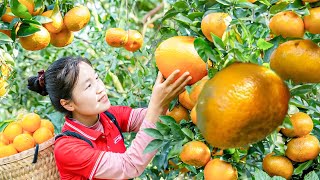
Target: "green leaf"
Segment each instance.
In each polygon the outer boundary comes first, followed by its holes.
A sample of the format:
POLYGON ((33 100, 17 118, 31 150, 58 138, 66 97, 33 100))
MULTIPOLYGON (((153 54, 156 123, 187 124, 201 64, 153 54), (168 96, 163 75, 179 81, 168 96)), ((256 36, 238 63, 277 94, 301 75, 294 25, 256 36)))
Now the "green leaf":
POLYGON ((281 40, 282 38, 283 40, 282 36, 278 36, 269 41, 269 43, 272 43, 273 45, 273 47, 268 49, 269 50, 265 51, 264 55, 264 59, 262 60, 265 62, 270 62, 270 57, 272 53, 278 46, 281 40))
POLYGON ((195 167, 187 164, 185 164, 185 167, 190 171, 196 174, 198 173, 195 167))
POLYGON ((168 10, 165 14, 162 19, 162 22, 167 19, 172 17, 178 14, 179 14, 179 10, 178 12, 177 10, 173 8, 169 10, 168 10))
POLYGON ((316 175, 315 171, 312 171, 308 173, 304 178, 304 180, 319 180, 319 178, 317 174, 316 175))
POLYGON ((3 30, 11 30, 10 25, 9 23, 0 23, 0 29, 3 30))
POLYGON ((41 25, 39 26, 43 25, 39 22, 35 20, 23 19, 22 22, 26 24, 30 24, 41 25))
POLYGON ((34 0, 35 7, 34 10, 35 11, 39 10, 37 9, 42 9, 42 11, 40 11, 40 15, 42 13, 44 8, 43 9, 44 3, 44 1, 42 0, 34 0))
POLYGON ((47 23, 52 22, 52 19, 44 16, 34 16, 33 18, 34 20, 39 22, 39 23, 43 24, 47 23))
POLYGON ((182 12, 190 9, 188 5, 185 1, 179 1, 175 3, 174 2, 173 6, 177 11, 182 12))
POLYGON ((274 46, 273 45, 273 44, 268 42, 261 38, 257 41, 257 45, 259 49, 266 50, 274 46))
POLYGON ((185 138, 185 134, 182 132, 181 128, 178 124, 174 123, 170 125, 171 133, 173 136, 175 140, 183 140, 185 138))
POLYGON ((270 14, 275 14, 284 10, 288 6, 288 2, 281 2, 281 3, 274 5, 270 8, 270 14))
POLYGON ((1 132, 6 128, 9 123, 14 121, 14 119, 8 119, 10 120, 5 120, 0 122, 0 132, 1 132))
POLYGON ((225 50, 225 46, 223 42, 220 37, 219 37, 212 33, 210 33, 213 40, 214 45, 221 51, 221 50, 225 50))
POLYGON ((146 128, 145 127, 144 132, 147 132, 145 133, 152 137, 156 139, 160 139, 163 140, 163 136, 158 130, 151 128, 146 128))
POLYGON ((194 135, 192 131, 191 130, 187 128, 183 128, 182 131, 183 133, 184 131, 184 134, 188 137, 193 140, 194 139, 194 135))
POLYGON ((162 122, 167 125, 174 124, 177 122, 174 120, 175 119, 170 116, 161 116, 159 117, 162 122))
POLYGON ((258 180, 262 179, 265 180, 270 180, 271 179, 269 175, 265 172, 257 168, 255 168, 255 172, 252 174, 255 179, 258 180))
POLYGON ((303 174, 302 173, 302 172, 311 166, 313 162, 313 160, 310 160, 301 164, 296 168, 294 169, 294 173, 292 174, 297 175, 303 174))
POLYGON ((19 17, 24 19, 28 19, 32 18, 32 16, 29 12, 26 6, 21 3, 17 0, 10 0, 10 2, 11 12, 15 15, 19 17))
POLYGON ((187 17, 181 14, 176 15, 173 19, 174 19, 179 22, 188 26, 190 26, 192 23, 192 21, 187 17))
POLYGON ((158 129, 160 133, 165 136, 165 135, 169 135, 170 131, 169 125, 168 127, 166 124, 165 124, 158 122, 156 124, 157 131, 158 129))
POLYGON ((195 12, 188 14, 187 17, 192 20, 195 20, 197 18, 202 18, 202 17, 204 14, 204 12, 195 12))
POLYGON ((3 43, 9 43, 14 41, 10 38, 10 37, 5 34, 1 32, 0 33, 0 42, 3 43))
POLYGON ((231 4, 229 0, 229 2, 226 0, 216 0, 217 2, 221 4, 226 6, 230 6, 231 4))
POLYGON ((61 14, 58 13, 60 13, 59 6, 59 1, 57 0, 55 2, 54 9, 53 9, 51 17, 53 17, 61 14))
POLYGON ((35 26, 23 24, 24 25, 21 25, 17 33, 18 36, 23 37, 29 36, 35 33, 36 32, 40 31, 40 28, 35 26))
POLYGON ((162 146, 163 144, 163 140, 157 139, 155 139, 151 141, 144 150, 143 154, 149 153, 154 151, 155 150, 156 150, 162 146))
POLYGON ((208 59, 210 59, 215 63, 217 62, 213 51, 211 47, 204 39, 200 38, 196 38, 194 42, 194 46, 197 52, 201 58, 204 62, 207 62, 208 59))
POLYGON ((270 179, 273 180, 286 180, 286 179, 280 176, 274 176, 270 179))
POLYGON ((283 126, 288 129, 292 129, 293 127, 292 123, 291 122, 289 117, 285 117, 284 121, 283 122, 283 126))
POLYGON ((175 144, 171 150, 169 151, 168 155, 168 159, 173 158, 171 157, 179 156, 180 153, 182 149, 182 141, 180 141, 176 143, 175 144))
POLYGON ((293 98, 293 96, 306 95, 304 94, 309 93, 313 90, 312 89, 316 88, 316 84, 304 84, 302 85, 298 85, 290 89, 290 93, 293 98))

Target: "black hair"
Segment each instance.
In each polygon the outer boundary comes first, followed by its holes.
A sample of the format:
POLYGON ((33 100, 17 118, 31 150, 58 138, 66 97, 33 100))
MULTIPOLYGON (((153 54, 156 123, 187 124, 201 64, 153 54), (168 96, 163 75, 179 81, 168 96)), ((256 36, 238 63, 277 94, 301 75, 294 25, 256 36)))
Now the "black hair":
POLYGON ((72 114, 59 103, 61 99, 72 100, 72 91, 77 81, 79 72, 79 63, 84 62, 92 66, 89 60, 85 58, 79 57, 63 57, 53 62, 44 73, 44 83, 41 83, 39 76, 33 76, 28 78, 28 89, 36 92, 44 96, 49 95, 52 104, 56 110, 65 114, 70 115, 72 114))

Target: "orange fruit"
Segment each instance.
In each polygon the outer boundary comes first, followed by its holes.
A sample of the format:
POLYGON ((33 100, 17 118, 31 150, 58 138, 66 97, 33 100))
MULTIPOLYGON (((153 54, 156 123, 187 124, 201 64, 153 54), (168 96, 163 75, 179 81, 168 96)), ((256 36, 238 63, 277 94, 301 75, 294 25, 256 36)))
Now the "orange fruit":
POLYGON ((293 165, 289 159, 285 157, 281 156, 275 156, 274 153, 269 153, 263 160, 263 169, 268 175, 273 176, 280 176, 287 179, 291 179, 291 177, 293 173, 294 168, 293 165))
POLYGON ((39 144, 40 144, 52 138, 53 136, 53 134, 48 128, 44 127, 40 127, 40 128, 36 130, 33 134, 33 137, 36 143, 39 144))
MULTIPOLYGON (((168 161, 169 167, 172 167, 173 170, 175 170, 179 169, 179 166, 171 160, 168 161)), ((190 172, 189 171, 187 168, 183 167, 183 168, 179 170, 179 172, 184 173, 190 172)))
POLYGON ((9 65, 6 64, 2 64, 1 67, 1 72, 2 76, 8 77, 9 76, 12 69, 9 65))
POLYGON ((138 31, 134 30, 128 30, 128 41, 125 43, 124 48, 129 51, 133 52, 138 50, 142 47, 143 43, 143 38, 142 36, 138 31))
POLYGON ((208 76, 205 76, 205 77, 201 79, 201 80, 194 84, 192 86, 190 93, 190 97, 191 101, 196 103, 198 100, 199 95, 201 92, 203 88, 203 87, 208 80, 209 80, 208 76))
POLYGON ((5 146, 6 146, 6 144, 0 141, 0 147, 5 146))
POLYGON ((4 22, 11 23, 11 21, 15 18, 17 17, 15 16, 9 15, 10 11, 11 13, 11 9, 12 8, 8 7, 7 6, 5 14, 2 15, 1 20, 4 22))
POLYGON ((180 155, 180 160, 186 164, 198 167, 202 167, 206 165, 209 161, 211 157, 211 154, 209 149, 207 145, 202 142, 198 141, 190 141, 183 146, 180 155))
POLYGON ((196 104, 192 109, 190 113, 190 117, 192 121, 196 126, 197 123, 197 117, 196 108, 196 104))
POLYGON ((313 3, 314 2, 318 2, 320 0, 301 0, 304 2, 308 2, 313 3))
POLYGON ((224 149, 228 148, 243 147, 263 139, 281 125, 287 113, 289 100, 290 96, 289 91, 286 85, 276 73, 265 67, 249 63, 234 63, 220 71, 211 79, 206 82, 200 94, 196 109, 197 117, 197 126, 208 143, 215 147, 224 149))
POLYGON ((179 68, 180 72, 177 76, 175 80, 179 77, 184 73, 188 71, 192 79, 187 83, 190 85, 195 83, 207 75, 206 63, 200 57, 194 47, 194 42, 195 38, 186 36, 176 36, 168 39, 162 42, 158 47, 155 52, 156 65, 157 65, 160 71, 166 79, 172 73, 179 68))
POLYGON ((283 11, 285 12, 280 12, 273 16, 270 20, 269 27, 272 33, 274 33, 276 35, 281 35, 285 38, 287 37, 291 37, 302 38, 304 35, 304 24, 302 18, 298 16, 295 12, 291 11, 283 11))
POLYGON ((16 122, 12 122, 4 129, 3 133, 9 140, 10 141, 12 142, 17 135, 22 134, 23 130, 21 126, 21 125, 16 122))
POLYGON ((252 3, 256 2, 256 0, 247 0, 247 1, 252 3))
POLYGON ((16 154, 18 153, 16 149, 12 146, 11 145, 8 145, 4 146, 0 146, 0 158, 6 157, 12 155, 16 154))
POLYGON ((7 92, 8 83, 4 80, 1 78, 0 79, 0 97, 4 96, 7 92))
POLYGON ((13 145, 18 152, 21 152, 34 147, 35 146, 35 142, 33 138, 30 134, 21 134, 17 136, 16 136, 14 140, 13 141, 13 145))
POLYGON ((105 34, 105 39, 108 45, 112 46, 113 47, 121 47, 125 45, 128 41, 128 35, 127 31, 126 31, 121 28, 111 28, 107 30, 105 34))
POLYGON ((191 100, 189 94, 187 90, 183 91, 180 95, 179 93, 179 103, 184 107, 189 110, 191 110, 194 106, 196 104, 192 101, 191 100))
POLYGON ((45 127, 48 128, 54 135, 54 126, 52 122, 46 119, 41 119, 41 126, 39 127, 45 127))
POLYGON ((175 119, 176 122, 179 123, 180 123, 180 121, 184 119, 188 121, 189 119, 189 114, 187 109, 180 105, 175 106, 170 112, 169 109, 166 113, 166 115, 170 116, 175 119))
POLYGON ((33 134, 33 133, 25 130, 24 129, 22 134, 28 134, 32 136, 33 134))
POLYGON ((306 136, 295 138, 290 140, 288 144, 287 143, 287 148, 285 153, 287 157, 293 161, 298 162, 303 162, 314 159, 319 155, 320 151, 319 140, 314 136, 310 135, 306 135, 306 136))
POLYGON ((310 14, 304 17, 304 25, 305 29, 311 33, 316 34, 320 34, 320 7, 315 7, 317 8, 313 8, 309 9, 310 14))
POLYGON ((277 49, 273 51, 273 52, 270 58, 270 65, 273 70, 280 76, 285 80, 290 79, 297 83, 320 83, 320 76, 314 75, 320 73, 320 49, 317 44, 316 44, 310 40, 291 40, 279 45, 277 49))
POLYGON ((69 30, 72 31, 78 31, 85 27, 88 23, 90 19, 90 12, 88 8, 84 6, 80 5, 80 6, 75 7, 70 10, 65 14, 64 19, 64 23, 69 30))
POLYGON ((281 131, 285 136, 290 137, 299 137, 304 136, 308 134, 312 131, 313 127, 313 122, 309 115, 305 113, 301 112, 300 112, 293 114, 290 118, 293 128, 291 129, 283 128, 281 131))
POLYGON ((74 36, 73 32, 68 30, 65 26, 64 24, 63 27, 61 31, 57 33, 50 33, 50 44, 51 44, 56 47, 64 47, 72 43, 74 36))
POLYGON ((31 35, 23 37, 20 37, 19 40, 22 47, 27 50, 34 51, 43 49, 48 46, 48 45, 50 42, 50 33, 42 26, 38 26, 40 29, 40 31, 38 31, 31 35))
POLYGON ((9 30, 0 30, 0 32, 4 33, 5 34, 10 37, 11 37, 11 31, 9 30))
POLYGON ((41 119, 39 115, 35 113, 29 113, 27 114, 22 118, 21 123, 23 129, 27 131, 32 133, 34 132, 40 127, 41 123, 41 119))
POLYGON ((34 16, 38 15, 42 10, 41 8, 40 8, 35 11, 34 10, 35 7, 34 0, 18 0, 20 3, 26 6, 30 14, 34 16))
POLYGON ((4 145, 8 145, 10 142, 8 138, 7 139, 6 134, 5 136, 3 132, 0 132, 0 142, 4 144, 4 145))
POLYGON ((51 33, 57 33, 61 31, 63 27, 63 20, 62 16, 60 12, 58 12, 55 14, 53 14, 53 10, 49 10, 45 12, 41 15, 52 19, 52 22, 46 23, 42 25, 51 33))
POLYGON ((204 170, 204 179, 207 180, 237 180, 238 178, 238 174, 236 169, 232 167, 232 165, 231 164, 219 159, 214 159, 210 161, 209 161, 205 167, 204 170))
POLYGON ((216 13, 211 13, 207 15, 202 19, 201 24, 201 29, 206 38, 210 41, 213 42, 213 40, 210 33, 212 33, 221 38, 223 38, 222 37, 231 21, 232 20, 230 16, 226 13, 214 12, 216 13))

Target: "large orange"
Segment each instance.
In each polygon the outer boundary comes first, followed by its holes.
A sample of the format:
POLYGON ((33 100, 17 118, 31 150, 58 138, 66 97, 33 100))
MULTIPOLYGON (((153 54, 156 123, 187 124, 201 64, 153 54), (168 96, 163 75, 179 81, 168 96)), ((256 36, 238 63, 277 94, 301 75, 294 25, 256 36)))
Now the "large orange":
POLYGON ((17 151, 13 146, 9 145, 4 145, 6 146, 1 146, 0 149, 0 158, 6 157, 12 155, 19 153, 17 151))
POLYGON ((227 148, 242 147, 255 142, 260 141, 281 125, 287 113, 289 100, 290 96, 289 91, 286 85, 276 73, 265 67, 249 63, 234 63, 219 72, 205 84, 197 102, 197 125, 207 142, 213 146, 225 149, 227 148))
POLYGON ((19 134, 21 135, 16 136, 14 140, 13 141, 13 145, 18 152, 24 151, 28 149, 33 148, 35 146, 35 142, 33 138, 30 134, 19 134))
POLYGON ((215 12, 216 13, 211 13, 207 15, 202 19, 201 24, 201 29, 206 38, 210 41, 213 42, 212 38, 210 33, 212 33, 221 38, 222 38, 223 35, 232 19, 231 18, 227 13, 223 13, 215 12))
POLYGON ((287 145, 287 148, 285 153, 287 157, 293 161, 298 162, 303 162, 314 159, 319 155, 320 151, 319 141, 317 138, 317 137, 311 135, 307 135, 302 137, 291 139, 287 145))
POLYGON ((121 47, 125 45, 128 41, 128 32, 124 30, 121 28, 110 28, 106 31, 105 35, 105 39, 108 45, 112 46, 113 47, 121 47))
POLYGON ((292 40, 284 43, 279 46, 272 54, 270 58, 270 65, 273 70, 280 76, 284 79, 290 79, 297 83, 305 82, 306 83, 320 83, 320 76, 318 75, 320 71, 320 49, 317 44, 316 44, 310 40, 292 40))
POLYGON ((44 16, 45 16, 51 19, 53 21, 48 23, 43 24, 44 27, 51 33, 57 33, 61 31, 63 27, 63 20, 62 16, 60 12, 58 12, 55 14, 53 14, 53 10, 49 10, 45 12, 41 15, 44 16))
POLYGON ((263 160, 263 170, 267 172, 270 176, 280 176, 287 179, 290 179, 293 173, 294 168, 293 165, 289 159, 283 156, 275 156, 274 153, 269 153, 263 160))
POLYGON ((84 6, 80 5, 80 6, 75 7, 70 10, 65 14, 64 19, 64 23, 69 30, 72 31, 78 31, 80 30, 87 25, 90 19, 90 12, 88 8, 84 6))
POLYGON ((50 33, 50 44, 56 47, 64 47, 72 43, 74 36, 73 32, 68 30, 65 26, 64 24, 63 27, 61 31, 57 33, 50 33))
POLYGON ((132 52, 139 50, 142 47, 143 43, 143 37, 138 31, 134 30, 128 30, 128 40, 124 46, 125 49, 132 52))
POLYGON ((179 98, 179 102, 181 105, 189 110, 190 110, 194 107, 195 103, 196 102, 191 101, 190 96, 187 90, 184 91, 180 94, 179 95, 178 100, 179 98))
POLYGON ((11 22, 16 16, 9 15, 10 11, 11 13, 11 9, 12 8, 8 7, 7 6, 5 14, 2 15, 1 20, 4 22, 11 23, 11 22))
POLYGON ((27 50, 34 51, 43 49, 48 46, 48 45, 50 42, 50 33, 42 26, 38 26, 40 29, 40 31, 38 31, 31 35, 24 37, 20 37, 19 40, 22 47, 27 50))
POLYGON ((289 37, 295 37, 300 38, 304 36, 304 24, 302 18, 298 16, 295 12, 291 11, 283 11, 285 12, 280 12, 273 16, 270 20, 269 26, 272 33, 274 33, 276 35, 282 35, 284 38, 289 37))
POLYGON ((202 142, 198 141, 190 141, 184 145, 180 154, 180 158, 182 162, 186 163, 186 164, 194 166, 199 167, 205 166, 209 161, 211 157, 210 149, 209 149, 207 145, 202 142))
POLYGON ((41 126, 39 127, 45 127, 48 128, 54 135, 54 126, 52 122, 50 120, 46 119, 41 119, 41 126))
POLYGON ((29 113, 25 115, 24 116, 21 121, 22 128, 27 131, 32 133, 34 132, 40 127, 41 123, 41 119, 39 115, 35 113, 29 113))
POLYGON ((4 129, 3 133, 7 138, 8 139, 12 142, 17 135, 22 134, 23 130, 20 124, 16 122, 12 122, 4 129))
POLYGON ((315 7, 317 8, 313 8, 309 9, 310 14, 304 17, 304 23, 305 29, 311 33, 316 34, 320 34, 320 7, 315 7))
POLYGON ((160 71, 166 79, 174 70, 181 70, 176 79, 184 73, 188 71, 192 79, 187 84, 193 84, 201 79, 206 75, 207 75, 206 64, 201 58, 198 54, 194 47, 194 42, 195 38, 186 36, 176 36, 168 39, 162 42, 155 51, 155 55, 156 63, 160 71))
POLYGON ((184 120, 189 120, 189 113, 187 109, 180 105, 175 106, 170 112, 169 109, 166 113, 166 115, 170 116, 175 119, 176 122, 179 123, 180 123, 181 120, 186 119, 184 120))
POLYGON ((192 121, 196 126, 197 123, 197 117, 196 108, 196 104, 192 109, 190 113, 190 117, 192 121))
POLYGON ((281 131, 285 136, 290 137, 299 137, 304 136, 308 134, 312 131, 313 127, 313 122, 309 115, 305 113, 302 112, 298 112, 298 113, 293 114, 290 118, 293 128, 291 129, 286 129, 288 128, 281 129, 281 131))
POLYGON ((216 158, 208 162, 204 169, 204 179, 207 180, 236 180, 238 179, 238 175, 237 171, 231 164, 224 161, 216 158))
POLYGON ((36 143, 39 144, 40 144, 52 138, 53 137, 53 133, 46 127, 40 127, 40 128, 36 130, 33 134, 33 137, 36 143))
POLYGON ((0 142, 4 144, 4 145, 8 145, 10 142, 8 138, 7 139, 6 134, 5 136, 3 132, 0 132, 0 142))

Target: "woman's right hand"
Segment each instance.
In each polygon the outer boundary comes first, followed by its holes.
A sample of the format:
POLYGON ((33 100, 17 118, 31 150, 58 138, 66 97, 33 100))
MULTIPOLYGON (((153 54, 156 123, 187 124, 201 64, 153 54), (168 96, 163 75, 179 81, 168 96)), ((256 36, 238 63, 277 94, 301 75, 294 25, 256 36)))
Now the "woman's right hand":
POLYGON ((175 81, 174 80, 179 73, 181 71, 177 70, 176 70, 165 80, 160 71, 158 72, 158 76, 154 85, 151 97, 148 108, 148 111, 146 115, 146 119, 154 123, 158 121, 159 120, 159 116, 168 108, 170 102, 181 93, 185 90, 185 87, 187 84, 192 78, 193 77, 189 76, 189 72, 186 72, 175 81))

